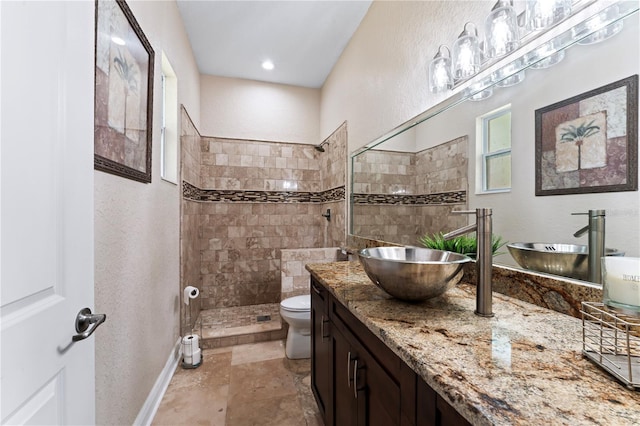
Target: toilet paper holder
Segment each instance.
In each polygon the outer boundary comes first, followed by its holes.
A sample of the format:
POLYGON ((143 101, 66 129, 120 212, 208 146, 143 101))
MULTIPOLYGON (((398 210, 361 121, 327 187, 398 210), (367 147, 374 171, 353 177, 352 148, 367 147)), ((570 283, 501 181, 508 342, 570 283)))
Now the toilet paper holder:
POLYGON ((202 337, 202 322, 200 322, 200 334, 194 334, 195 322, 198 320, 193 318, 192 305, 190 301, 199 297, 199 288, 192 286, 186 286, 183 291, 183 301, 189 308, 189 320, 187 325, 189 328, 182 333, 183 337, 181 341, 182 357, 182 367, 186 369, 193 369, 198 367, 203 363, 203 358, 201 350, 199 346, 199 335, 202 337))
POLYGON ((190 300, 195 299, 199 296, 199 290, 197 287, 191 286, 186 286, 183 291, 183 300, 186 305, 190 305, 190 300))

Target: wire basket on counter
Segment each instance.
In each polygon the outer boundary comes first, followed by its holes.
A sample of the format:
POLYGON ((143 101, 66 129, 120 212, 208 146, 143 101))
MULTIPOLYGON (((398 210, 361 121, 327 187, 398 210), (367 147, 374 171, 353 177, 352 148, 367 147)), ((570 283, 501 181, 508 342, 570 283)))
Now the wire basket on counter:
POLYGON ((582 302, 583 342, 583 354, 626 385, 630 389, 640 389, 640 318, 635 316, 627 315, 621 312, 613 310, 603 303, 591 302, 582 302))

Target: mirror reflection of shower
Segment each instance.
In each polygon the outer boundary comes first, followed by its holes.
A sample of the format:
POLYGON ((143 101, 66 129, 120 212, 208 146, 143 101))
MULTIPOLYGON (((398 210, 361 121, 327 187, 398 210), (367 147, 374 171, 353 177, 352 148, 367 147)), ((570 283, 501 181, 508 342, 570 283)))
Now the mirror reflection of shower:
POLYGON ((326 139, 325 141, 318 145, 315 145, 314 147, 317 151, 321 152, 325 152, 325 148, 323 146, 329 143, 328 139, 327 141, 326 139))

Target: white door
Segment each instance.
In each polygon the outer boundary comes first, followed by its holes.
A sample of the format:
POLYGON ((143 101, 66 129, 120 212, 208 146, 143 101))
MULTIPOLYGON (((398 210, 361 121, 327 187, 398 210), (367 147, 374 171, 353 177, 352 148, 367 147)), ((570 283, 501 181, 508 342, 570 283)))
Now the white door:
POLYGON ((93 308, 93 135, 94 3, 89 1, 78 2, 48 1, 0 1, 0 222, 1 420, 3 424, 91 424, 95 422, 94 335, 84 340, 72 343, 76 315, 83 307, 93 308))

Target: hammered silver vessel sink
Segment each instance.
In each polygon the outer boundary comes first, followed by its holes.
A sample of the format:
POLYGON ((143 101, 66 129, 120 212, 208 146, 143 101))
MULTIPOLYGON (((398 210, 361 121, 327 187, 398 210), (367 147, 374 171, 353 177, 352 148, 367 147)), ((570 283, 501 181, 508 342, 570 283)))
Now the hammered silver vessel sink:
POLYGON ((439 296, 457 284, 463 276, 463 265, 473 259, 464 255, 445 251, 414 247, 378 247, 359 250, 359 259, 367 275, 376 285, 395 298, 407 301, 421 301, 439 296))
MULTIPOLYGON (((534 271, 548 273, 576 279, 584 280, 588 280, 588 246, 584 245, 549 243, 530 243, 521 242, 506 244, 511 255, 514 259, 521 267, 534 271)), ((605 256, 624 256, 625 253, 615 249, 605 248, 605 256)))

